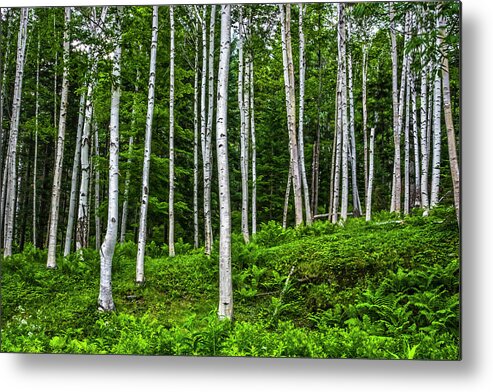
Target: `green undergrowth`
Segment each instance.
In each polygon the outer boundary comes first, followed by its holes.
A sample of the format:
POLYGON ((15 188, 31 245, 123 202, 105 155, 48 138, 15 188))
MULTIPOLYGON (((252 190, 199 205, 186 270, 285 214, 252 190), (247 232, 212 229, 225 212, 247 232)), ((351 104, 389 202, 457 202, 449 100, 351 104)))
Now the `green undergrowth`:
POLYGON ((205 258, 202 249, 195 250, 180 242, 177 257, 167 258, 167 247, 152 243, 146 249, 145 284, 134 284, 136 245, 130 242, 117 245, 113 265, 113 295, 117 311, 103 314, 97 310, 99 271, 98 253, 92 250, 58 259, 58 269, 45 269, 46 252, 29 246, 22 252, 2 262, 2 319, 1 351, 8 352, 231 356, 340 358, 435 359, 455 360, 460 358, 459 289, 460 285, 459 232, 453 209, 439 208, 424 218, 419 211, 406 218, 382 212, 370 223, 361 218, 334 225, 328 222, 315 222, 312 226, 286 230, 272 222, 262 225, 250 244, 244 244, 241 235, 233 235, 232 260, 233 264, 234 322, 218 320, 216 313, 218 286, 218 254, 205 258))

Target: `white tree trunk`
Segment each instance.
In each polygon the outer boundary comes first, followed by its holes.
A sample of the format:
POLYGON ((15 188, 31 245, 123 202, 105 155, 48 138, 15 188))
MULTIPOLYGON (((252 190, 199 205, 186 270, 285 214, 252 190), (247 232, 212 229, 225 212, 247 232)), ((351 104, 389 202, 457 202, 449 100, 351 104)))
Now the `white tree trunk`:
POLYGON ((63 68, 62 91, 60 106, 60 116, 58 124, 59 125, 55 161, 51 202, 49 236, 47 268, 56 268, 56 254, 59 208, 60 193, 63 159, 65 135, 68 101, 69 79, 69 65, 70 39, 69 28, 71 16, 71 7, 65 7, 65 25, 64 38, 63 61, 63 68))
POLYGON ((170 126, 169 133, 169 199, 168 203, 169 211, 169 227, 168 231, 169 239, 168 237, 169 257, 175 257, 174 237, 174 88, 175 78, 174 74, 175 50, 175 44, 174 37, 175 33, 174 20, 174 6, 170 5, 169 7, 170 15, 170 92, 169 115, 170 126))
POLYGON ((137 69, 136 76, 136 81, 134 94, 133 101, 131 122, 130 129, 131 135, 129 139, 128 152, 129 157, 127 162, 128 168, 126 172, 124 194, 123 196, 124 198, 122 209, 122 213, 120 233, 120 242, 124 242, 126 233, 128 214, 128 205, 129 191, 131 176, 131 171, 130 169, 132 161, 133 147, 135 130, 136 114, 137 101, 137 97, 139 90, 140 73, 137 69))
POLYGON ((408 215, 410 210, 410 141, 409 137, 410 123, 410 109, 409 105, 410 101, 410 75, 408 72, 408 81, 406 84, 405 112, 404 135, 404 206, 403 210, 405 215, 408 215))
POLYGON ((421 206, 421 181, 420 158, 419 137, 418 133, 417 110, 417 99, 416 88, 415 75, 413 74, 410 79, 411 87, 411 95, 412 117, 413 132, 414 152, 415 181, 415 203, 414 201, 415 208, 421 206))
POLYGON ((349 183, 348 172, 349 139, 349 135, 347 111, 347 82, 346 57, 345 5, 342 3, 338 3, 338 35, 340 71, 341 104, 342 134, 342 159, 341 168, 342 172, 341 177, 342 182, 341 191, 341 218, 344 222, 347 218, 348 198, 349 183))
POLYGON ((82 92, 80 97, 78 121, 74 157, 72 171, 70 196, 68 218, 65 239, 64 250, 63 254, 65 258, 70 253, 72 241, 75 216, 75 210, 77 194, 77 183, 81 154, 81 143, 82 129, 84 125, 85 92, 82 92))
POLYGON ((311 225, 312 221, 312 217, 308 184, 306 173, 304 146, 304 109, 305 101, 304 97, 305 91, 305 76, 306 70, 305 47, 305 38, 303 28, 303 16, 305 12, 305 5, 301 3, 299 5, 299 84, 300 88, 299 97, 299 125, 298 134, 299 156, 300 168, 304 193, 305 215, 305 221, 307 225, 311 225))
MULTIPOLYGON (((421 206, 426 212, 429 208, 428 185, 428 157, 427 122, 427 116, 428 112, 427 107, 427 64, 425 60, 425 47, 424 44, 421 48, 421 73, 420 102, 420 136, 421 144, 420 142, 421 152, 421 181, 420 185, 421 193, 421 206)), ((424 33, 424 28, 420 27, 420 32, 424 33)))
POLYGON ((334 145, 335 149, 335 160, 333 166, 333 186, 332 209, 332 223, 336 223, 338 221, 338 217, 340 193, 341 162, 342 154, 342 111, 341 84, 340 59, 339 61, 338 80, 336 90, 336 128, 334 137, 335 141, 334 145))
POLYGON ((368 48, 365 44, 363 47, 362 82, 362 111, 363 115, 362 119, 363 123, 362 125, 363 129, 364 149, 364 166, 365 202, 365 206, 367 205, 368 191, 369 187, 368 186, 368 145, 367 122, 367 82, 368 60, 368 48))
POLYGON ((218 171, 220 220, 219 257, 219 298, 218 315, 220 319, 226 318, 231 320, 233 316, 233 298, 232 281, 231 258, 231 217, 228 150, 227 127, 228 78, 229 74, 231 11, 231 5, 221 5, 221 40, 218 77, 217 112, 217 126, 216 131, 218 171))
POLYGON ((347 59, 348 63, 349 103, 350 125, 349 123, 350 137, 351 176, 352 182, 352 191, 353 213, 353 217, 357 217, 361 216, 361 211, 362 211, 357 182, 357 164, 356 149, 355 128, 354 105, 353 82, 352 59, 352 55, 350 47, 351 33, 351 22, 349 17, 347 23, 347 59))
POLYGON ((19 122, 21 106, 23 76, 24 72, 25 54, 27 39, 27 29, 29 8, 22 8, 21 12, 17 48, 16 71, 14 86, 14 94, 12 102, 12 107, 9 138, 10 136, 7 160, 6 165, 7 165, 6 180, 7 187, 5 201, 5 208, 4 249, 4 257, 12 256, 12 249, 15 211, 15 192, 17 176, 16 169, 17 159, 17 147, 19 128, 19 122))
POLYGON ((144 281, 144 258, 146 241, 147 219, 147 214, 149 194, 149 176, 151 149, 152 123, 153 118, 155 89, 156 65, 157 44, 158 36, 158 6, 153 6, 152 31, 151 52, 148 91, 148 106, 146 120, 145 145, 144 150, 143 170, 142 181, 142 193, 140 213, 138 237, 138 249, 136 267, 136 282, 141 285, 144 281))
POLYGON ((374 161, 374 145, 375 131, 375 127, 372 127, 370 133, 370 143, 369 160, 368 187, 367 191, 366 210, 366 221, 371 220, 372 194, 373 183, 374 161))
POLYGON ((120 61, 121 57, 120 30, 120 26, 122 14, 122 7, 118 5, 114 30, 117 40, 116 46, 114 51, 112 77, 112 89, 110 123, 110 144, 108 198, 108 216, 106 234, 102 245, 100 249, 100 285, 98 301, 98 309, 104 311, 111 311, 115 309, 112 294, 112 261, 118 234, 118 188, 119 166, 119 116, 120 94, 120 61))
POLYGON ((257 183, 256 160, 256 137, 255 128, 254 105, 254 65, 252 57, 250 60, 250 118, 251 123, 250 126, 251 135, 252 171, 252 199, 251 203, 252 203, 251 209, 252 209, 251 215, 252 223, 252 235, 256 234, 257 228, 257 183))
MULTIPOLYGON (((90 67, 88 78, 88 84, 86 96, 84 125, 81 140, 81 179, 79 195, 79 200, 76 237, 76 250, 80 251, 88 246, 89 234, 89 200, 88 195, 90 188, 89 184, 90 172, 90 132, 91 122, 93 115, 93 93, 95 86, 97 74, 97 62, 96 55, 91 47, 88 48, 88 56, 90 67)), ((90 26, 94 35, 98 36, 101 32, 102 27, 109 7, 103 7, 99 18, 97 18, 95 6, 92 10, 92 19, 90 26)))
POLYGON ((92 158, 94 171, 94 207, 95 229, 95 245, 96 249, 100 249, 101 245, 101 230, 100 207, 100 161, 99 138, 99 130, 97 121, 94 120, 93 126, 94 128, 94 154, 92 158))
POLYGON ((208 164, 207 152, 206 123, 206 113, 207 105, 206 100, 207 78, 207 30, 206 26, 207 10, 207 6, 204 5, 201 19, 202 41, 202 51, 201 104, 201 113, 200 117, 201 129, 200 133, 201 139, 202 162, 203 168, 203 184, 204 198, 203 202, 204 216, 204 253, 208 256, 210 256, 212 249, 212 229, 211 220, 210 197, 206 197, 210 194, 207 174, 208 164))
POLYGON ((294 71, 291 41, 290 23, 291 19, 291 8, 290 4, 279 5, 281 16, 281 29, 282 43, 283 61, 286 102, 287 121, 290 143, 290 158, 292 170, 292 175, 294 192, 295 222, 296 226, 303 224, 302 190, 299 160, 299 151, 296 130, 296 117, 295 96, 294 71))
POLYGON ((391 212, 395 211, 400 212, 400 187, 401 181, 400 158, 400 133, 399 128, 400 124, 398 76, 398 66, 397 47, 395 29, 395 17, 392 3, 389 3, 389 11, 391 24, 390 26, 392 61, 392 87, 393 115, 394 152, 394 161, 392 183, 391 201, 390 210, 391 212))
POLYGON ((283 229, 287 229, 287 224, 289 205, 290 192, 292 183, 292 165, 290 164, 288 173, 288 177, 286 187, 284 203, 283 212, 283 216, 282 225, 283 229))
MULTIPOLYGON (((450 95, 449 66, 448 57, 445 48, 442 48, 442 83, 443 89, 442 93, 443 97, 443 105, 444 115, 447 132, 448 150, 454 197, 454 204, 456 212, 457 220, 460 226, 460 173, 457 153, 456 142, 453 120, 450 95)), ((440 19, 440 32, 442 40, 445 40, 445 30, 444 19, 440 19)))
POLYGON ((432 171, 431 196, 430 199, 430 208, 434 207, 438 204, 439 200, 440 167, 441 141, 441 79, 437 69, 435 76, 433 98, 434 96, 433 119, 433 148, 432 171))
POLYGON ((194 236, 194 247, 196 250, 199 246, 199 222, 198 199, 198 183, 199 165, 198 156, 199 158, 198 149, 198 137, 199 133, 198 114, 198 87, 199 71, 198 62, 199 58, 198 45, 198 40, 197 38, 195 48, 195 64, 194 71, 195 69, 194 86, 194 148, 193 152, 194 160, 194 173, 193 196, 194 236))
POLYGON ((247 109, 246 105, 247 99, 247 95, 245 85, 247 85, 247 72, 245 68, 244 52, 243 48, 245 39, 245 26, 243 14, 243 6, 239 5, 239 27, 238 50, 238 62, 239 66, 238 73, 238 102, 240 113, 240 165, 241 177, 242 199, 241 222, 241 230, 245 244, 249 242, 248 211, 248 199, 249 195, 248 188, 248 146, 247 115, 247 109))

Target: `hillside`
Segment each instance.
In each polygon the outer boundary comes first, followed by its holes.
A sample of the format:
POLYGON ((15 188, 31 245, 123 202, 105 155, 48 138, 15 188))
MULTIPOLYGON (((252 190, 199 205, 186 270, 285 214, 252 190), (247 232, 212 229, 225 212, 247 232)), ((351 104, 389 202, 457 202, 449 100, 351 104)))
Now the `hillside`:
POLYGON ((134 283, 136 246, 129 242, 119 245, 115 254, 113 292, 117 311, 109 314, 97 311, 99 260, 97 253, 87 250, 82 261, 73 254, 58 260, 58 270, 45 269, 46 252, 29 247, 22 253, 4 261, 2 271, 2 331, 1 352, 93 353, 177 355, 347 358, 460 359, 459 334, 459 234, 453 210, 435 210, 429 218, 407 216, 404 220, 388 214, 377 216, 373 223, 354 218, 342 226, 318 221, 311 227, 285 230, 273 223, 264 226, 250 245, 243 245, 240 235, 233 237, 233 281, 235 308, 234 322, 218 321, 216 314, 218 283, 218 257, 215 253, 210 259, 182 244, 178 246, 176 258, 166 258, 167 249, 150 243, 147 250, 145 284, 139 287, 134 283))

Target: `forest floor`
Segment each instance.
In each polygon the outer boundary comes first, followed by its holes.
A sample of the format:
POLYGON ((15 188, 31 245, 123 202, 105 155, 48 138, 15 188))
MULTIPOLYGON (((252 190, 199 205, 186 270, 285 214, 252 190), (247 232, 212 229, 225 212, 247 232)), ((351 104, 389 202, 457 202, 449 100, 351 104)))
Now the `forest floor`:
POLYGON ((97 311, 99 276, 99 257, 95 250, 86 250, 82 258, 74 254, 58 260, 58 269, 45 269, 46 252, 29 246, 21 253, 2 261, 1 352, 8 352, 228 356, 340 358, 435 359, 460 360, 460 240, 458 227, 453 209, 440 208, 423 218, 419 212, 405 218, 385 213, 377 214, 372 222, 365 222, 364 218, 350 219, 343 226, 317 221, 312 226, 285 230, 273 222, 263 226, 250 244, 244 245, 240 235, 233 235, 234 322, 219 321, 216 314, 218 294, 218 256, 205 257, 202 250, 194 250, 187 244, 177 243, 175 259, 166 257, 166 248, 152 243, 147 246, 145 266, 146 283, 138 287, 135 282, 136 245, 130 242, 118 244, 113 263, 113 293, 116 309, 112 314, 97 311))

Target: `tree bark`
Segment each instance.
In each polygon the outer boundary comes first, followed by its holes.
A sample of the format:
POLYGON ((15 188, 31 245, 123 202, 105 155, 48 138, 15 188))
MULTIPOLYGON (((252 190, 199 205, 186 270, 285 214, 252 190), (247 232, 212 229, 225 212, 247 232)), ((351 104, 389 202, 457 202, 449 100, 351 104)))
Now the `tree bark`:
POLYGON ((95 119, 93 123, 94 131, 94 154, 92 157, 94 172, 94 207, 95 229, 95 246, 98 251, 101 246, 101 230, 100 207, 100 160, 99 137, 99 131, 98 124, 95 119))
POLYGON ((56 252, 58 225, 60 193, 61 181, 65 136, 68 100, 69 80, 69 64, 70 42, 70 35, 69 28, 71 16, 71 7, 65 7, 65 25, 64 38, 63 61, 63 68, 62 91, 60 106, 60 116, 58 124, 59 125, 56 151, 51 203, 49 241, 47 263, 48 268, 56 268, 56 252))
POLYGON ((367 191, 369 190, 368 183, 368 143, 367 120, 368 119, 367 112, 367 82, 368 60, 368 47, 365 45, 363 45, 362 75, 362 111, 363 115, 362 120, 364 147, 364 166, 365 202, 365 206, 367 205, 367 201, 368 195, 367 191))
POLYGON ((252 158, 252 199, 251 203, 252 203, 251 209, 252 209, 251 215, 252 223, 252 235, 256 234, 257 228, 257 181, 256 158, 256 137, 255 128, 254 105, 254 67, 252 55, 250 58, 250 119, 251 122, 250 127, 251 136, 252 158))
POLYGON ((349 94, 349 106, 350 122, 349 126, 350 134, 350 144, 351 168, 352 190, 353 213, 353 217, 357 217, 361 216, 361 211, 362 211, 357 182, 357 164, 356 147, 355 128, 354 105, 353 82, 352 59, 352 55, 350 47, 351 33, 351 25, 350 18, 348 18, 347 25, 347 51, 349 94))
POLYGON ((374 161, 374 145, 375 131, 375 127, 372 127, 370 133, 370 143, 369 160, 368 187, 367 191, 366 210, 366 221, 371 221, 372 205, 372 193, 373 183, 374 161))
MULTIPOLYGON (((442 93, 443 97, 443 106, 447 135, 449 158, 454 198, 454 204, 458 223, 460 226, 460 174, 456 144, 456 140, 451 106, 449 74, 449 63, 446 49, 442 47, 441 53, 442 57, 442 83, 443 89, 442 93)), ((446 35, 444 19, 440 19, 440 34, 443 41, 445 40, 446 35)))
POLYGON ((408 81, 406 84, 405 112, 404 135, 404 206, 403 210, 405 215, 408 215, 410 210, 410 141, 409 137, 410 123, 410 109, 409 105, 410 101, 410 75, 408 72, 408 81))
POLYGON ((414 152, 415 181, 415 203, 414 201, 415 208, 421 206, 421 181, 420 158, 420 154, 418 130, 417 113, 417 100, 416 87, 415 76, 413 73, 410 80, 411 86, 411 95, 412 117, 413 130, 414 152))
MULTIPOLYGON (((425 47, 424 43, 421 47, 421 72, 420 103, 420 121, 421 145, 420 143, 421 151, 421 181, 420 185, 421 193, 421 206, 426 212, 429 208, 428 185, 428 157, 427 118, 428 113, 427 98, 427 63, 425 59, 425 47)), ((424 33, 424 28, 422 25, 419 32, 424 33)))
POLYGON ((194 160, 194 174, 193 197, 193 205, 194 227, 194 247, 196 250, 199 246, 199 222, 198 199, 198 178, 199 170, 198 137, 199 133, 198 114, 198 91, 199 67, 198 65, 199 55, 198 38, 196 38, 195 51, 195 64, 194 71, 195 69, 194 86, 194 148, 193 152, 194 160))
POLYGON ((126 173, 124 189, 124 199, 122 208, 122 212, 120 234, 120 243, 124 242, 126 233, 128 214, 128 205, 129 191, 131 175, 131 170, 130 170, 132 159, 135 128, 136 116, 137 96, 139 89, 140 72, 137 69, 136 77, 136 81, 134 95, 133 99, 132 114, 130 129, 131 129, 131 135, 129 139, 128 152, 129 156, 127 161, 128 167, 126 173))
POLYGON ((120 26, 123 7, 118 6, 114 29, 117 40, 116 46, 114 51, 112 77, 112 89, 110 123, 110 143, 109 174, 108 199, 108 216, 106 234, 102 245, 100 249, 100 285, 98 301, 98 309, 104 311, 113 311, 115 308, 112 295, 112 261, 118 234, 118 188, 119 166, 119 116, 120 94, 120 70, 121 48, 120 39, 121 31, 120 26))
POLYGON ((305 38, 303 28, 303 16, 305 12, 305 5, 301 2, 299 5, 299 84, 300 88, 299 97, 299 122, 298 137, 299 155, 300 169, 304 194, 305 214, 305 219, 306 225, 311 225, 312 221, 312 217, 308 184, 306 173, 304 147, 304 128, 305 82, 306 65, 305 52, 305 38))
POLYGON ((6 166, 6 182, 7 186, 5 200, 4 249, 4 257, 12 256, 12 250, 14 227, 15 203, 17 174, 16 170, 17 160, 17 145, 19 133, 19 122, 21 106, 23 76, 24 72, 25 54, 27 39, 27 29, 29 8, 22 8, 21 13, 19 30, 17 48, 16 71, 14 86, 14 95, 12 103, 12 107, 9 137, 10 137, 6 166))
POLYGON ((70 196, 68 216, 63 256, 65 257, 70 253, 72 241, 74 224, 77 193, 77 184, 81 155, 81 142, 82 130, 84 126, 85 93, 83 91, 80 97, 78 121, 76 139, 74 157, 72 171, 70 196))
POLYGON ((170 5, 169 7, 170 15, 170 92, 169 115, 170 126, 169 133, 169 199, 168 203, 169 211, 169 224, 168 236, 169 257, 175 257, 174 236, 174 160, 174 90, 175 78, 174 74, 175 52, 175 44, 174 37, 175 33, 174 20, 174 6, 170 5))
POLYGON ((247 121, 246 94, 244 91, 247 77, 245 68, 244 52, 243 48, 245 39, 245 24, 243 14, 243 6, 239 5, 239 27, 238 50, 238 62, 239 66, 238 71, 238 102, 240 113, 240 165, 241 177, 242 199, 241 230, 245 244, 249 242, 248 213, 248 199, 249 195, 248 188, 248 140, 247 121))
POLYGON ((218 169, 219 198, 220 218, 219 259, 219 298, 218 315, 220 319, 232 319, 233 315, 233 298, 232 281, 231 258, 231 217, 230 194, 228 152, 227 127, 228 79, 229 73, 230 45, 230 28, 231 24, 230 5, 221 5, 221 40, 218 77, 217 112, 217 124, 216 133, 218 169))
POLYGON ((441 93, 441 80, 437 68, 435 76, 433 98, 434 96, 433 119, 433 148, 432 171, 431 196, 430 199, 430 208, 434 207, 438 204, 439 200, 440 169, 441 157, 440 158, 441 151, 441 100, 442 102, 441 93))
POLYGON ((158 6, 153 6, 151 52, 148 91, 148 105, 146 119, 146 128, 143 166, 142 185, 142 192, 140 213, 138 237, 138 248, 136 268, 136 283, 141 284, 144 282, 144 257, 146 241, 147 219, 147 214, 149 194, 149 178, 151 147, 152 125, 154 107, 156 64, 157 45, 158 35, 158 6))
POLYGON ((291 42, 290 24, 291 18, 291 7, 289 3, 285 5, 279 5, 281 14, 281 25, 282 43, 283 61, 286 102, 287 121, 290 143, 290 158, 292 169, 292 175, 294 192, 295 222, 296 226, 301 225, 303 221, 302 190, 300 170, 299 159, 299 151, 296 130, 295 88, 294 81, 294 72, 291 42))

